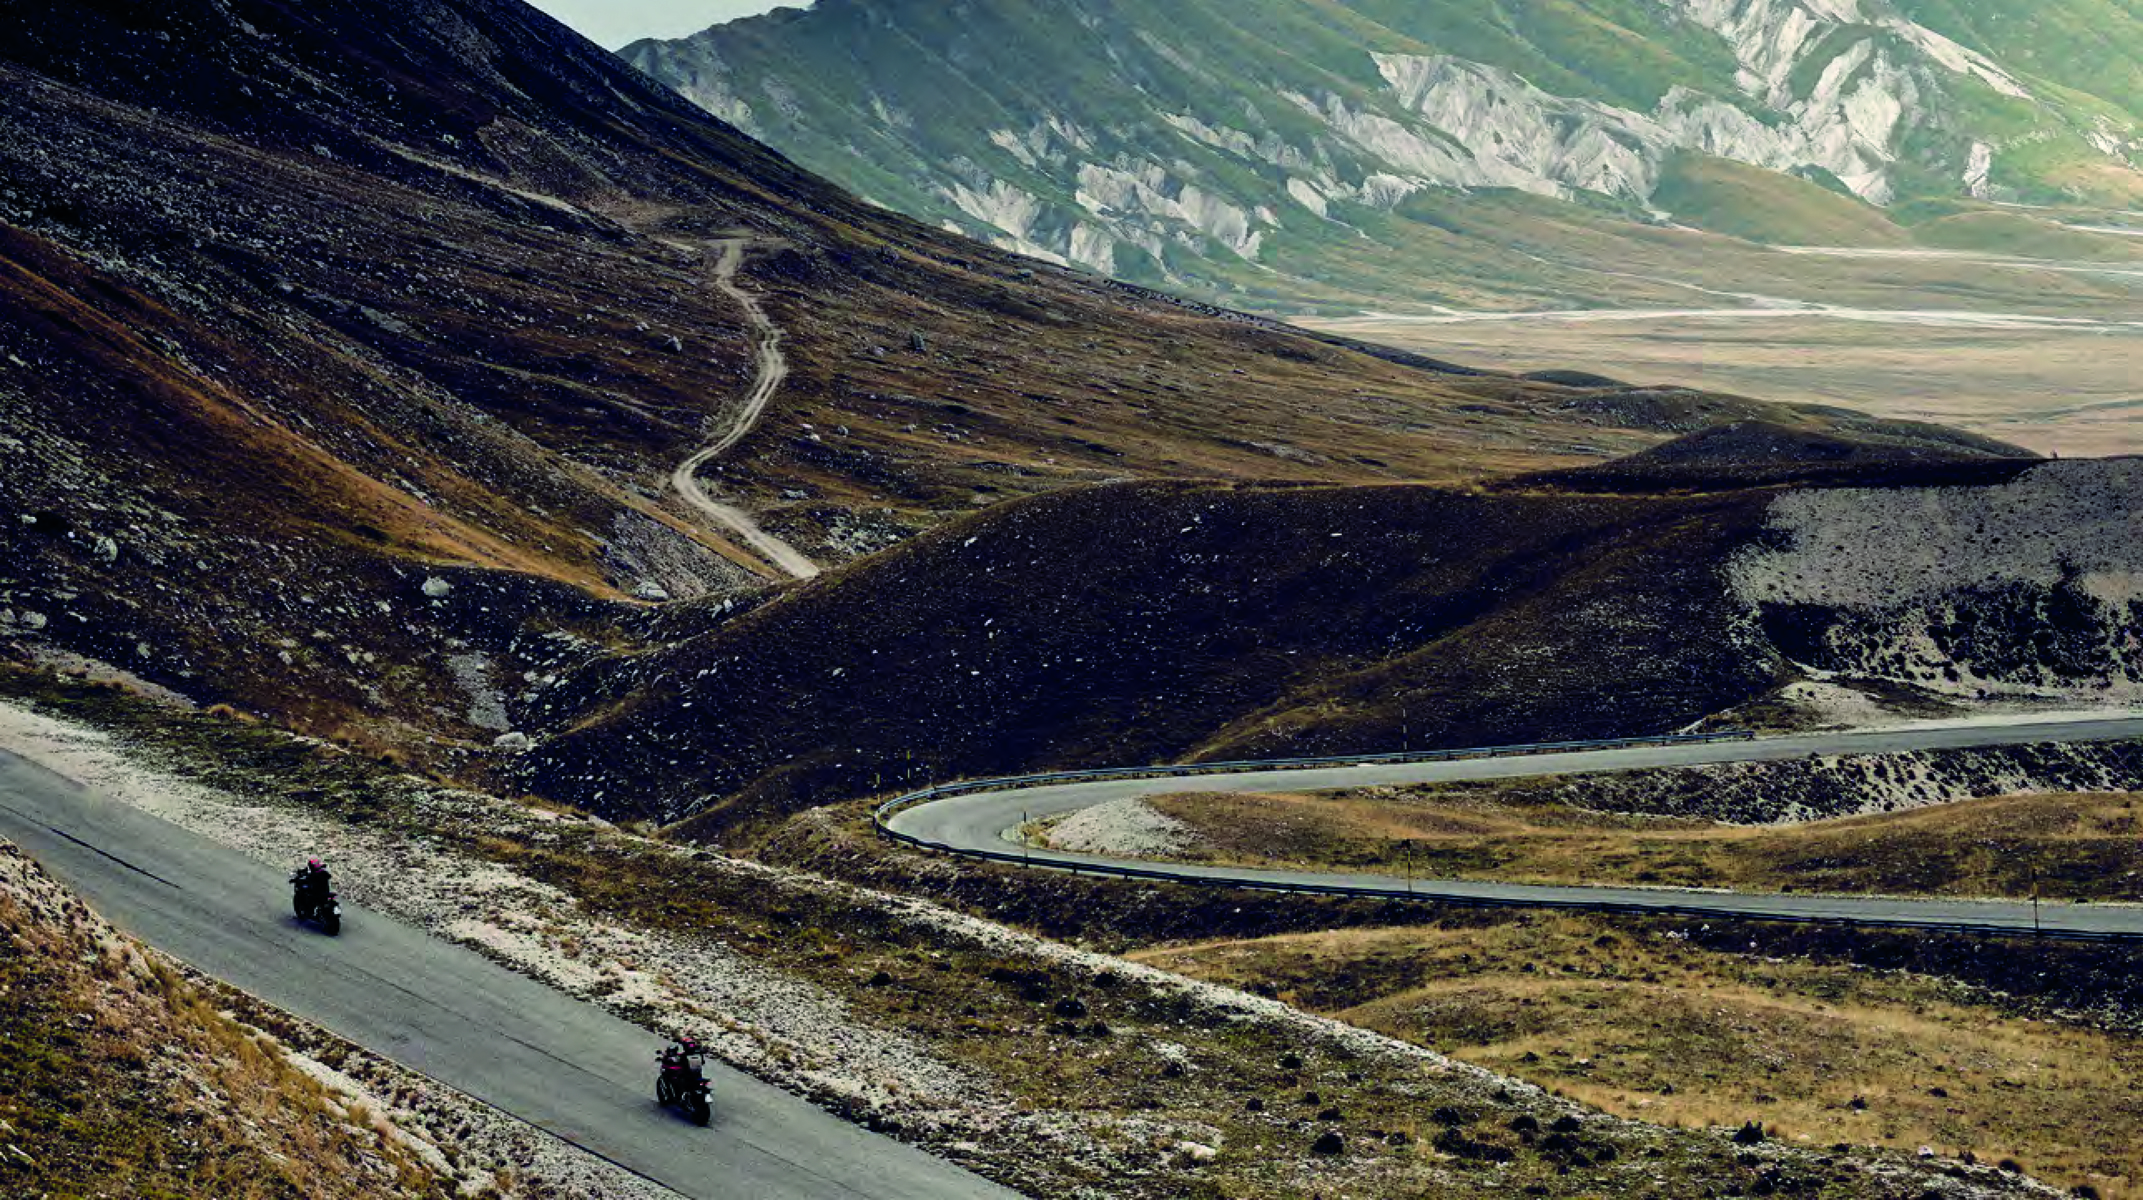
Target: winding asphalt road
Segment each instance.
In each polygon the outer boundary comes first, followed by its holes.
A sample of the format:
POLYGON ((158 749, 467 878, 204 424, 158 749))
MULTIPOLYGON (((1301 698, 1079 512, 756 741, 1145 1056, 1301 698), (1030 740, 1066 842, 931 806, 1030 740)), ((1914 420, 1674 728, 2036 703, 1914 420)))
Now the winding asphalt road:
POLYGON ((659 1037, 390 918, 346 905, 344 933, 331 939, 291 920, 284 873, 0 751, 0 836, 12 840, 121 929, 217 978, 689 1197, 848 1200, 867 1198, 1005 1198, 1015 1194, 894 1140, 867 1132, 751 1077, 709 1064, 715 1115, 710 1128, 697 1128, 651 1099, 659 1037))
POLYGON ((1040 868, 1129 868, 1182 881, 1285 890, 1397 894, 1462 903, 1657 912, 1897 926, 2042 931, 2050 935, 2143 937, 2143 906, 1934 899, 1920 900, 1824 895, 1743 893, 1624 887, 1559 887, 1126 860, 1025 846, 1016 835, 1021 824, 1135 796, 1222 788, 1240 792, 1327 790, 1375 785, 1593 773, 1640 768, 2042 743, 2143 739, 2143 715, 2076 720, 1916 726, 1897 729, 1504 757, 1301 769, 1240 771, 1167 778, 1109 779, 946 797, 895 812, 886 828, 939 849, 1013 857, 1040 868))

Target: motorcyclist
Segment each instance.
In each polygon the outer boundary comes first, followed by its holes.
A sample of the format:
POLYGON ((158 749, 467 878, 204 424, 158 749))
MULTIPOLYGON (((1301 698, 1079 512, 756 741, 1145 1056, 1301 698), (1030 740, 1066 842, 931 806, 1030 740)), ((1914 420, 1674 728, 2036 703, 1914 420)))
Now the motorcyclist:
POLYGON ((690 1119, 703 1126, 710 1121, 709 1086, 703 1075, 705 1049, 690 1036, 681 1036, 665 1048, 658 1057, 660 1068, 655 1096, 660 1103, 680 1107, 690 1119))
POLYGON ((695 1082, 701 1079, 705 1050, 691 1037, 685 1034, 664 1049, 659 1060, 663 1070, 681 1072, 684 1079, 695 1082))
POLYGON ((316 857, 308 860, 306 864, 295 873, 290 880, 301 898, 309 903, 316 903, 325 898, 331 891, 331 874, 322 861, 316 857))

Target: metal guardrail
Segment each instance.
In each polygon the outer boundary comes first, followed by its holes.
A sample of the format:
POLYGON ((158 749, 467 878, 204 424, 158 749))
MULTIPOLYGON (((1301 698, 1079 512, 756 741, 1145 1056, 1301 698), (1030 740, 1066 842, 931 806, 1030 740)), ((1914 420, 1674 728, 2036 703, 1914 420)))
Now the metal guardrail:
POLYGON ((950 796, 1057 784, 1131 778, 1187 777, 1210 774, 1236 774, 1262 770, 1285 770, 1519 756, 1587 750, 1754 740, 1754 731, 1735 730, 1714 733, 1665 735, 1635 738, 1567 741, 1470 748, 1262 760, 1242 760, 1063 771, 961 781, 931 787, 894 798, 875 809, 874 823, 882 833, 897 840, 909 840, 886 827, 885 821, 903 808, 950 796))
POLYGON ((1428 762, 1522 756, 1572 751, 1755 740, 1753 731, 1736 730, 1717 733, 1530 744, 1416 752, 1148 766, 1052 772, 951 782, 901 795, 876 807, 872 825, 881 837, 897 843, 965 858, 1064 872, 1232 889, 1438 903, 1494 908, 1540 908, 1679 917, 1923 929, 1993 936, 2027 935, 2073 941, 2143 941, 2143 934, 1959 923, 1922 919, 1750 912, 1700 904, 1652 904, 1579 898, 1507 898, 1437 892, 1434 880, 1421 880, 1408 890, 1237 877, 1215 877, 1155 867, 1035 858, 1024 854, 956 846, 901 833, 888 825, 892 816, 907 808, 954 796, 1069 783, 1132 778, 1163 778, 1407 762, 1428 762))

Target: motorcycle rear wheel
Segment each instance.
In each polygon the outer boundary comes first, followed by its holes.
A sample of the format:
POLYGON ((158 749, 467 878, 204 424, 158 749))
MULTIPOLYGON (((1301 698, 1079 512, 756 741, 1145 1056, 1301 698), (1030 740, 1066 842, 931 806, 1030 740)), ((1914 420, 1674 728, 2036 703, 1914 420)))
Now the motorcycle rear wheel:
POLYGON ((711 1109, 707 1094, 695 1091, 687 1094, 685 1101, 685 1109, 688 1116, 694 1123, 703 1126, 709 1125, 711 1118, 711 1109))
POLYGON ((339 934, 340 926, 340 917, 333 913, 323 914, 320 920, 321 926, 324 932, 331 936, 339 934))

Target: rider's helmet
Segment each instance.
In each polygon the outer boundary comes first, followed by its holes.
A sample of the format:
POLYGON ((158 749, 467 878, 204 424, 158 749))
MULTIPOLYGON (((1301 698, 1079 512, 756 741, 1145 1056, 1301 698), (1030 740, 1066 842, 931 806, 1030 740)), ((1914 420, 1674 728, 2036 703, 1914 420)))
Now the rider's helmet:
POLYGON ((313 871, 319 871, 324 869, 323 861, 315 857, 308 860, 307 865, 307 869, 313 871))

